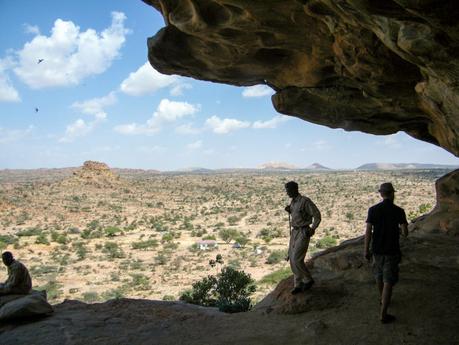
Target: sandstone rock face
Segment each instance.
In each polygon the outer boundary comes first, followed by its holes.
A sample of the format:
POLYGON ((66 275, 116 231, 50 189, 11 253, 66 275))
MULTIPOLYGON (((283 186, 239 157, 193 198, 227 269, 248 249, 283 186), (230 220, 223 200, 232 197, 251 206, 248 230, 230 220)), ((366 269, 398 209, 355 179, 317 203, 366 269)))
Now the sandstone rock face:
POLYGON ((459 236, 459 170, 455 170, 436 181, 436 185, 437 203, 435 207, 429 214, 420 217, 409 227, 413 231, 436 232, 440 231, 453 236, 459 236))
POLYGON ((287 0, 283 1, 225 0, 144 0, 162 13, 167 26, 148 40, 150 62, 160 72, 237 85, 267 84, 277 92, 272 99, 275 107, 279 112, 331 127, 377 134, 388 134, 403 131, 416 138, 441 146, 455 155, 459 155, 459 21, 459 7, 456 0, 392 0, 382 1, 360 0, 287 0))

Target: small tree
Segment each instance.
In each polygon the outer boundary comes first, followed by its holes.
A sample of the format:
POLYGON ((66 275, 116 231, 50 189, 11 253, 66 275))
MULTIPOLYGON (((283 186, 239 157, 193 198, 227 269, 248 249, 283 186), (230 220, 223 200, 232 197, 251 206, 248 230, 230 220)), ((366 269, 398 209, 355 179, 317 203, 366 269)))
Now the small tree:
MULTIPOLYGON (((212 307, 218 307, 220 311, 230 313, 241 312, 250 310, 251 306, 250 296, 256 289, 253 280, 250 275, 242 271, 239 271, 231 267, 226 267, 216 276, 210 275, 197 282, 193 283, 192 289, 183 293, 180 300, 193 304, 212 307)), ((209 262, 212 267, 217 263, 224 262, 218 254, 216 259, 209 262)))
POLYGON ((237 237, 238 233, 237 230, 233 229, 221 229, 218 234, 221 239, 225 242, 228 243, 236 237, 237 237))

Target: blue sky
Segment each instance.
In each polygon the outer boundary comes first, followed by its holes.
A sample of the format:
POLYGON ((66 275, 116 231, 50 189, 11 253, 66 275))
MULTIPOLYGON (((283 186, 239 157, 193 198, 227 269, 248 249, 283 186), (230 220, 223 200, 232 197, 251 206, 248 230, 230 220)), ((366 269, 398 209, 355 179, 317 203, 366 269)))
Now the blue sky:
POLYGON ((164 76, 153 70, 147 62, 146 38, 156 33, 164 24, 161 15, 141 1, 110 0, 48 1, 0 0, 0 135, 0 169, 80 166, 86 160, 103 161, 113 167, 170 170, 192 167, 220 168, 255 167, 267 162, 285 162, 302 168, 316 162, 334 168, 353 168, 369 162, 405 162, 459 164, 459 160, 445 150, 414 139, 402 133, 389 136, 379 136, 330 129, 276 113, 270 101, 271 90, 261 86, 243 88, 206 82, 175 76, 164 76))

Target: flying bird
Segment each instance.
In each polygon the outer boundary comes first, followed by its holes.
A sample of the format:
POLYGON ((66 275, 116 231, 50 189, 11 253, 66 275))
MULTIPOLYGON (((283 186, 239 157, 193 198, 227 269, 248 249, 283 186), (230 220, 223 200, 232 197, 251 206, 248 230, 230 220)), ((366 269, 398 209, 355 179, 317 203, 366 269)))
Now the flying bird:
POLYGON ((35 112, 38 113, 39 109, 40 108, 35 107, 35 112))
POLYGON ((38 59, 37 65, 38 64, 39 64, 45 60, 43 59, 38 59))

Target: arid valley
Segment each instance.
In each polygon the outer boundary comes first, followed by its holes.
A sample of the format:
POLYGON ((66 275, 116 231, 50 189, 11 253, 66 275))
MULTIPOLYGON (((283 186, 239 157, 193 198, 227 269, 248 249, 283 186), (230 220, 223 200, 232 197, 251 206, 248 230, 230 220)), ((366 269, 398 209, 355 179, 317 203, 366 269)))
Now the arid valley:
MULTIPOLYGON (((104 163, 88 162, 81 168, 18 171, 6 170, 0 171, 0 249, 12 251, 30 270, 35 288, 46 288, 50 302, 54 303, 67 299, 76 299, 91 302, 123 297, 175 300, 197 280, 228 265, 249 273, 258 282, 254 300, 259 300, 273 289, 274 285, 290 273, 285 257, 288 243, 289 227, 288 217, 284 209, 289 201, 283 186, 289 179, 299 182, 301 193, 310 197, 322 212, 322 222, 310 245, 308 255, 363 234, 367 209, 379 200, 378 185, 382 182, 391 181, 397 190, 396 203, 404 208, 409 221, 429 211, 435 204, 434 181, 444 174, 445 170, 341 171, 242 171, 171 173, 122 169, 109 169, 104 163), (211 267, 208 262, 221 253, 224 263, 211 267)), ((6 279, 6 270, 1 270, 0 280, 6 279)))

